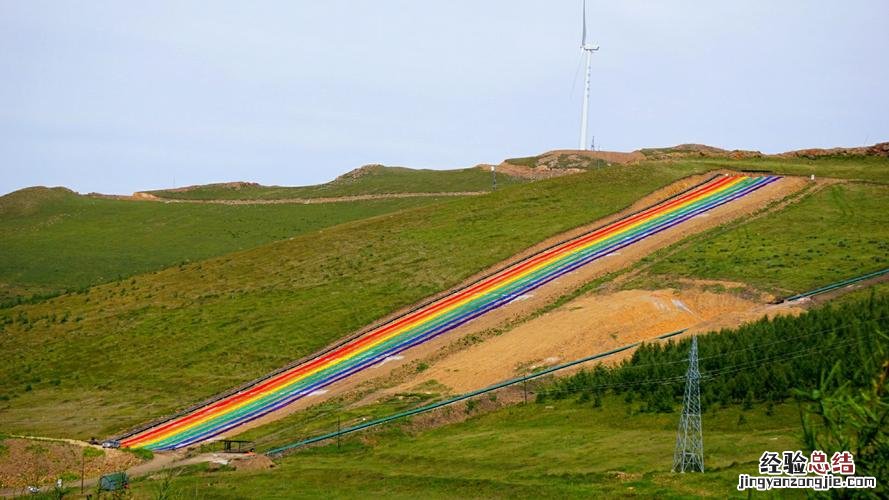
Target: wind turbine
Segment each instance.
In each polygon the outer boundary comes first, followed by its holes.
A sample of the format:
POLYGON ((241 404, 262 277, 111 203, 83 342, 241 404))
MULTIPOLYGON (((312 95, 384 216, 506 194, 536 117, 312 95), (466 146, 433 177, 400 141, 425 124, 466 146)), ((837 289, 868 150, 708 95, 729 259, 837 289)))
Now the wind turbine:
POLYGON ((586 0, 583 0, 582 42, 580 47, 586 58, 586 70, 584 96, 582 106, 582 118, 580 136, 580 149, 584 150, 588 149, 587 137, 588 119, 588 112, 590 96, 590 88, 592 53, 599 50, 599 45, 587 44, 586 13, 586 0))

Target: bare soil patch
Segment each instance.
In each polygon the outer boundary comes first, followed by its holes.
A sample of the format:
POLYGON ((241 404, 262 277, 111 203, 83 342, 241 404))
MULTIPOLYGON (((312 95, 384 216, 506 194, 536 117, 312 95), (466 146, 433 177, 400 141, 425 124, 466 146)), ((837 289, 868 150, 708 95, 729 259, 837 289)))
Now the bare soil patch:
MULTIPOLYGON (((412 391, 418 386, 431 381, 446 385, 455 393, 462 393, 514 377, 528 374, 540 368, 563 363, 639 341, 649 340, 666 333, 687 329, 690 334, 743 324, 766 315, 799 313, 801 308, 761 304, 730 294, 719 294, 698 289, 678 290, 667 289, 654 291, 632 290, 584 296, 574 300, 555 310, 525 323, 512 330, 448 356, 407 381, 384 391, 383 395, 412 391)), ((618 355, 610 361, 622 359, 618 355)))
MULTIPOLYGON (((640 161, 645 159, 645 155, 637 151, 628 153, 624 152, 577 150, 554 150, 543 154, 537 157, 536 166, 532 167, 510 163, 508 159, 496 166, 497 172, 520 178, 536 180, 575 174, 585 172, 585 168, 576 167, 576 165, 585 165, 590 159, 600 160, 606 164, 626 164, 640 161)), ((479 165, 480 168, 488 169, 490 165, 479 165)))
POLYGON ((250 454, 234 460, 230 462, 233 467, 238 470, 256 471, 259 470, 267 470, 275 467, 274 463, 271 459, 264 455, 258 454, 250 454))
POLYGON ((39 485, 53 483, 57 478, 80 476, 81 470, 81 459, 85 448, 91 448, 96 451, 83 459, 85 477, 89 478, 116 471, 124 470, 143 462, 133 454, 113 449, 102 449, 85 443, 77 444, 72 441, 40 440, 16 438, 7 438, 2 441, 3 447, 0 451, 0 484, 4 487, 20 488, 30 485, 39 485))

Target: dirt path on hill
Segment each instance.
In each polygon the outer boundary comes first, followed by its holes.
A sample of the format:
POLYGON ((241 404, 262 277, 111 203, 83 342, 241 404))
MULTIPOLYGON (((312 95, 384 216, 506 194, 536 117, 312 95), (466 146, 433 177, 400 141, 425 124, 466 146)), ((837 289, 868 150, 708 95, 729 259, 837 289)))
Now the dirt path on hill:
POLYGON ((55 439, 36 437, 10 436, 0 441, 4 448, 0 452, 0 485, 9 488, 0 491, 0 496, 21 493, 21 489, 29 485, 40 485, 54 483, 56 479, 64 475, 75 474, 79 477, 82 466, 87 477, 109 473, 138 465, 143 461, 131 453, 113 449, 105 449, 85 442, 67 439, 55 439), (95 450, 88 456, 84 456, 84 451, 88 448, 95 450))
MULTIPOLYGON (((112 449, 105 449, 106 455, 118 458, 102 460, 99 467, 92 463, 98 459, 87 459, 83 488, 85 493, 92 493, 101 475, 124 470, 129 478, 143 477, 180 467, 202 463, 209 463, 216 466, 230 465, 239 470, 260 470, 274 467, 274 463, 264 455, 228 453, 203 453, 195 455, 189 455, 184 451, 155 454, 153 459, 142 462, 130 453, 112 449), (120 457, 128 458, 121 461, 120 457)), ((24 494, 23 489, 26 485, 36 485, 44 492, 53 491, 55 479, 66 471, 80 473, 78 454, 77 463, 65 470, 55 469, 46 473, 37 480, 28 474, 29 461, 19 461, 17 475, 1 484, 15 486, 12 488, 0 489, 0 497, 10 497, 24 494)), ((63 482, 63 487, 71 489, 79 493, 81 484, 79 479, 63 482)), ((6 479, 1 475, 0 479, 6 479)))
MULTIPOLYGON (((457 357, 395 387, 394 392, 431 380, 451 385, 453 390, 479 387, 516 375, 516 368, 537 362, 556 364, 545 360, 552 358, 562 361, 605 350, 607 345, 621 345, 634 340, 641 340, 691 325, 704 329, 720 315, 731 311, 736 316, 726 320, 728 324, 758 315, 757 304, 740 302, 726 297, 675 295, 664 292, 656 298, 669 306, 674 298, 687 306, 691 313, 676 308, 662 319, 652 318, 639 302, 651 299, 619 295, 611 310, 626 309, 623 313, 609 315, 609 311, 595 311, 595 304, 600 298, 571 306, 584 308, 586 314, 565 316, 557 328, 547 327, 547 320, 533 321, 529 327, 514 330, 478 344, 480 350, 457 357), (485 365, 469 369, 474 364, 485 365)), ((656 250, 677 242, 691 235, 754 213, 797 192, 808 184, 803 178, 785 177, 750 194, 634 244, 614 254, 595 261, 469 323, 333 384, 278 411, 237 428, 225 435, 230 437, 251 428, 263 425, 331 398, 345 396, 351 399, 364 395, 367 402, 386 395, 381 390, 393 374, 409 372, 411 367, 453 344, 475 344, 480 334, 519 320, 537 311, 566 293, 602 276, 628 267, 656 250)), ((625 210, 549 239, 491 268, 495 270, 536 253, 554 244, 574 237, 647 207, 696 185, 715 173, 711 172, 680 180, 644 197, 625 210)), ((489 270, 465 280, 463 285, 437 295, 432 300, 448 295, 464 285, 490 274, 489 270)), ((417 305, 396 312, 362 331, 368 331, 388 320, 412 309, 417 305)))
POLYGON ((151 201, 167 203, 215 204, 232 205, 263 205, 286 204, 319 204, 349 202, 373 200, 427 197, 453 197, 476 196, 488 194, 488 191, 468 191, 464 192, 407 193, 376 194, 358 195, 335 197, 307 198, 261 199, 228 199, 205 200, 167 198, 159 197, 147 192, 137 192, 130 196, 120 195, 108 195, 94 194, 89 196, 99 198, 132 201, 151 201))

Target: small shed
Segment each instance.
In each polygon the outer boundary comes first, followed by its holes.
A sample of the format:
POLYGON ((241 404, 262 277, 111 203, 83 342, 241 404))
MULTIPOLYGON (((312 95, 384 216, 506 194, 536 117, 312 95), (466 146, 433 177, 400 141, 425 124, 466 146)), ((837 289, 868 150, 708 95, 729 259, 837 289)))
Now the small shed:
POLYGON ((226 439, 221 441, 222 445, 222 451, 226 453, 249 453, 254 451, 255 447, 253 441, 241 440, 230 440, 226 439))

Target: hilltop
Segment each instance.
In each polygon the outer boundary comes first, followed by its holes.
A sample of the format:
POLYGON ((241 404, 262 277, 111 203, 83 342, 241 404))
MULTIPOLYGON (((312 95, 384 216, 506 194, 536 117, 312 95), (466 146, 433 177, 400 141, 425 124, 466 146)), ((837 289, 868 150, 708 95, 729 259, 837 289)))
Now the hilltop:
POLYGON ((25 217, 36 213, 52 205, 63 204, 77 198, 78 194, 70 189, 62 187, 53 187, 36 186, 16 191, 0 197, 0 218, 25 217))
MULTIPOLYGON (((367 195, 424 194, 455 194, 488 192, 492 190, 492 177, 490 172, 480 168, 473 168, 450 170, 428 170, 386 166, 374 164, 363 166, 341 175, 332 181, 324 184, 298 187, 267 186, 246 182, 237 182, 202 185, 134 193, 136 197, 154 197, 164 199, 193 200, 220 200, 243 199, 269 200, 333 198, 367 195)), ((501 187, 523 182, 523 179, 510 175, 499 174, 497 182, 501 187)))
POLYGON ((889 181, 884 168, 889 162, 889 141, 866 147, 821 149, 813 148, 774 154, 765 154, 758 151, 744 150, 728 150, 701 144, 685 144, 669 147, 640 149, 629 153, 600 151, 554 150, 536 156, 506 159, 498 166, 498 170, 518 177, 537 179, 581 173, 590 169, 613 164, 632 165, 644 165, 650 162, 666 161, 707 162, 711 165, 743 170, 748 169, 808 175, 831 164, 830 175, 845 178, 865 178, 873 180, 889 181), (872 172, 861 172, 866 167, 872 172))
MULTIPOLYGON (((352 200, 356 197, 373 198, 419 195, 466 195, 490 192, 493 187, 491 168, 495 168, 498 185, 502 187, 532 181, 582 173, 590 169, 611 165, 641 165, 651 161, 742 161, 737 166, 727 165, 731 168, 769 168, 769 161, 780 161, 785 172, 790 164, 797 166, 792 173, 804 174, 816 159, 824 166, 825 161, 882 164, 889 156, 889 142, 865 147, 820 149, 816 148, 770 154, 749 150, 729 150, 701 144, 682 144, 670 147, 645 148, 630 152, 563 150, 553 150, 535 156, 505 159, 499 165, 481 164, 471 168, 444 170, 417 169, 371 164, 362 166, 340 175, 328 183, 309 186, 269 186, 247 181, 215 183, 136 192, 131 196, 110 196, 120 199, 162 200, 200 202, 223 202, 231 200, 282 202, 302 202, 352 200)), ((99 197, 109 197, 96 193, 90 194, 99 197)))

